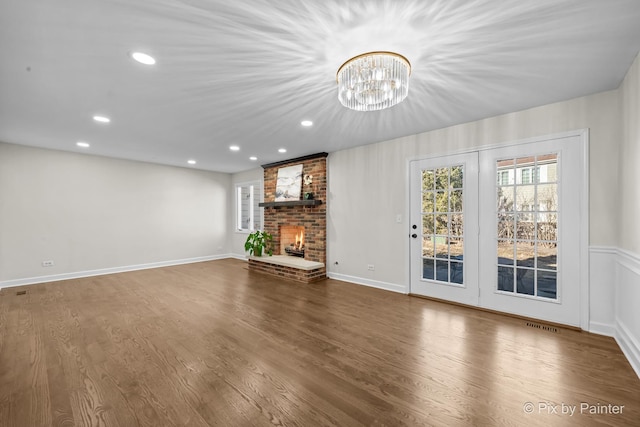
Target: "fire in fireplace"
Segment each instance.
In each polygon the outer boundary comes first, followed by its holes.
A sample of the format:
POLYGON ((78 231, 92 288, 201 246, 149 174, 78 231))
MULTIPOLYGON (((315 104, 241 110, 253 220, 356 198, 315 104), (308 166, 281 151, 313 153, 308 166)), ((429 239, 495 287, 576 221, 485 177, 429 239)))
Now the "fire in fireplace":
POLYGON ((280 231, 281 253, 285 253, 285 254, 304 258, 305 249, 304 234, 304 226, 282 226, 280 231))

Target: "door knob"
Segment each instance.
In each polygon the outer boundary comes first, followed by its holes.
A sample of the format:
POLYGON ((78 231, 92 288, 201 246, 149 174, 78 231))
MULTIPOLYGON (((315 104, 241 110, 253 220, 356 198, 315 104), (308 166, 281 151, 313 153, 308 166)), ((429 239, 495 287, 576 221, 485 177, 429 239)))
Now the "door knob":
POLYGON ((413 233, 415 234, 412 234, 411 237, 415 239, 416 237, 417 239, 417 234, 413 233))

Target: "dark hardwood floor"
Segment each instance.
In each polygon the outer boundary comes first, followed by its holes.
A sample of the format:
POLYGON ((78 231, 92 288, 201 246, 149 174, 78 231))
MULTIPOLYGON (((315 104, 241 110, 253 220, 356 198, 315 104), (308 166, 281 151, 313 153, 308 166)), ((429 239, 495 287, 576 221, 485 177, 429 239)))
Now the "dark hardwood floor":
POLYGON ((5 289, 0 292, 0 426, 325 426, 501 426, 586 426, 591 425, 640 426, 640 381, 613 339, 561 328, 554 332, 527 326, 528 321, 331 280, 305 285, 278 280, 247 271, 244 261, 224 260, 5 289), (602 414, 616 409, 608 404, 623 406, 621 414, 602 414), (580 404, 594 405, 584 411, 580 404))

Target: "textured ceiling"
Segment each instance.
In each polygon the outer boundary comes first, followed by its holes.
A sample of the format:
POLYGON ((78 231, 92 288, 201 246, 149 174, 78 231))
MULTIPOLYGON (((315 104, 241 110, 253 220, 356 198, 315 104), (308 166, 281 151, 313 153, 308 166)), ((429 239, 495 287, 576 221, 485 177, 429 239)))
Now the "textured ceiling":
POLYGON ((640 1, 634 0, 454 0, 386 1, 248 0, 231 2, 218 0, 0 0, 0 141, 187 167, 187 159, 197 159, 196 168, 225 172, 243 171, 262 164, 322 151, 329 152, 399 137, 617 88, 640 48, 640 1), (337 100, 335 72, 347 58, 372 50, 392 50, 406 56, 414 66, 407 100, 391 109, 375 112, 356 112, 345 109, 337 100), (128 54, 139 49, 158 59, 153 68, 134 62, 128 54), (108 126, 94 123, 91 116, 100 113, 113 118, 108 126), (80 140, 92 143, 87 151, 74 146, 80 140), (311 129, 299 126, 302 119, 314 120, 311 129), (241 151, 230 152, 229 145, 240 145, 241 151), (285 155, 276 152, 281 146, 289 150, 285 155))

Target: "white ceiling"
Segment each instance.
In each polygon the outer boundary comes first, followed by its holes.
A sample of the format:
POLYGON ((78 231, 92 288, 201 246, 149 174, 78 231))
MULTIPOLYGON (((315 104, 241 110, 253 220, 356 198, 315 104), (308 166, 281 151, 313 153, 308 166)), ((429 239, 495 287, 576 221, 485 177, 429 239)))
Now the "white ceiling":
POLYGON ((278 160, 372 143, 617 88, 640 48, 640 0, 365 0, 349 1, 323 0, 0 0, 0 141, 188 167, 187 159, 197 159, 196 168, 233 173, 278 160), (334 73, 350 57, 372 50, 393 50, 407 57, 413 66, 408 99, 391 109, 375 112, 353 112, 339 105, 334 73), (139 49, 158 59, 153 68, 134 62, 128 54, 139 49), (100 113, 113 118, 108 126, 95 123, 91 116, 100 113), (311 129, 299 126, 302 119, 314 120, 311 129), (80 139, 92 145, 84 150, 74 146, 80 139), (242 147, 238 153, 227 149, 232 143, 242 147), (285 155, 276 152, 281 146, 289 150, 285 155))

